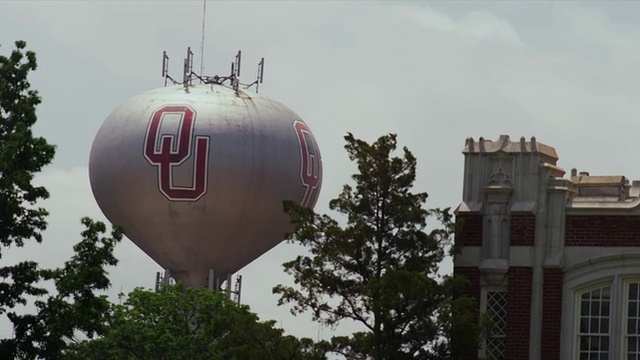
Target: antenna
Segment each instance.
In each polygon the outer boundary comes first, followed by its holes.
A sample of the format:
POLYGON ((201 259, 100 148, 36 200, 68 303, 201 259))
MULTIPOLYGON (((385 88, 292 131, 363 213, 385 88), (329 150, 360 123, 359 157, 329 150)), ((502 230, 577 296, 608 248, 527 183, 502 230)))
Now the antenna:
POLYGON ((193 52, 192 52, 190 47, 188 47, 187 50, 186 59, 185 57, 184 61, 183 84, 186 90, 188 86, 192 85, 192 79, 191 74, 193 73, 192 68, 193 70, 193 52))
POLYGON ((242 275, 237 275, 235 284, 235 288, 234 291, 231 292, 236 295, 235 302, 238 304, 242 303, 241 302, 241 291, 242 279, 242 275))
POLYGON ((166 51, 163 51, 162 68, 162 76, 164 79, 164 84, 165 88, 167 84, 168 68, 168 61, 169 59, 166 53, 166 51))
POLYGON ((241 56, 241 50, 239 50, 235 58, 235 70, 236 70, 234 74, 232 74, 239 78, 240 74, 241 56))
POLYGON ((256 84, 256 93, 260 92, 259 91, 259 83, 260 85, 263 81, 264 67, 264 57, 262 57, 261 60, 258 65, 258 70, 256 84))
POLYGON ((166 88, 167 84, 167 80, 171 80, 171 81, 174 85, 178 83, 168 74, 168 72, 169 58, 165 51, 163 51, 162 70, 162 76, 164 79, 164 85, 166 88))
MULTIPOLYGON (((203 61, 204 57, 205 35, 206 12, 206 6, 207 0, 203 0, 203 8, 202 29, 201 41, 200 54, 200 75, 204 74, 204 63, 203 61)), ((201 78, 201 83, 203 82, 201 78)))
POLYGON ((237 96, 239 93, 239 87, 240 83, 239 80, 240 71, 241 59, 241 51, 239 50, 234 60, 235 61, 231 63, 231 73, 229 77, 232 86, 237 96))
POLYGON ((260 62, 258 63, 258 67, 257 76, 255 81, 245 86, 245 89, 247 89, 254 85, 256 85, 256 93, 260 92, 259 91, 259 84, 263 83, 264 65, 264 57, 262 57, 260 62))

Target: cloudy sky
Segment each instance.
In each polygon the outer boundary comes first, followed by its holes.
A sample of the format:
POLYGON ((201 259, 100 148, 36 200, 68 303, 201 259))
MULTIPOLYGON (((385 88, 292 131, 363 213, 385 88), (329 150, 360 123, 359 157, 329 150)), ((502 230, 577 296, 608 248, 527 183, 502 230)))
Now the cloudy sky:
MULTIPOLYGON (((555 147, 566 171, 573 167, 596 174, 618 174, 640 180, 634 157, 640 100, 640 3, 630 2, 527 2, 329 2, 211 1, 207 4, 204 67, 206 74, 226 73, 234 54, 242 48, 245 75, 250 62, 266 57, 265 81, 260 94, 287 104, 310 125, 322 150, 324 165, 324 185, 317 209, 323 212, 354 170, 342 147, 346 131, 369 141, 392 131, 419 159, 417 190, 430 193, 428 207, 455 207, 461 199, 463 157, 461 153, 466 137, 497 139, 501 133, 515 138, 536 136, 539 141, 555 147)), ((203 1, 0 1, 0 53, 7 55, 17 39, 27 40, 28 48, 37 52, 39 67, 30 80, 43 97, 36 132, 58 146, 56 160, 36 180, 49 188, 52 197, 44 204, 51 212, 44 244, 12 252, 2 258, 3 263, 29 257, 47 266, 61 265, 72 253, 71 246, 79 240, 80 218, 85 215, 104 220, 90 192, 87 169, 89 153, 95 134, 108 114, 127 98, 162 85, 160 58, 164 49, 172 58, 170 73, 179 74, 179 63, 188 45, 195 49, 198 69, 203 1)), ((238 272, 244 276, 243 301, 264 319, 274 319, 289 332, 310 337, 327 336, 330 330, 320 330, 305 317, 292 317, 286 308, 278 308, 271 287, 289 280, 280 266, 300 251, 294 245, 282 244, 238 272)), ((138 286, 152 288, 158 266, 127 239, 116 251, 121 263, 111 271, 112 297, 138 286)), ((10 333, 5 319, 0 319, 0 336, 10 333)))

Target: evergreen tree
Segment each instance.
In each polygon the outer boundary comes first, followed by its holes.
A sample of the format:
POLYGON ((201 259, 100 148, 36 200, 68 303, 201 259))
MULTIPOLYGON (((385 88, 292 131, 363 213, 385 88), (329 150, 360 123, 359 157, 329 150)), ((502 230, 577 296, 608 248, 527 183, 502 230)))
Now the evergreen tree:
POLYGON ((305 246, 311 252, 284 264, 285 271, 294 277, 296 287, 276 286, 272 291, 280 295, 279 304, 292 304, 292 314, 311 312, 313 319, 325 325, 334 326, 343 320, 349 319, 361 324, 365 330, 348 336, 333 337, 328 347, 349 359, 432 359, 455 358, 459 348, 451 347, 451 334, 463 332, 466 339, 461 339, 457 346, 477 346, 480 334, 475 302, 458 294, 466 281, 450 276, 440 277, 437 273, 450 245, 450 239, 455 227, 449 209, 423 209, 428 194, 411 192, 416 175, 416 157, 405 147, 401 157, 391 156, 397 146, 396 136, 392 134, 381 137, 371 145, 348 134, 345 138, 349 158, 357 163, 358 173, 352 176, 356 186, 345 185, 341 194, 330 202, 329 207, 343 216, 345 226, 335 219, 289 201, 284 206, 296 230, 286 236, 288 240, 305 246), (438 227, 427 231, 427 220, 430 216, 440 222, 438 227))

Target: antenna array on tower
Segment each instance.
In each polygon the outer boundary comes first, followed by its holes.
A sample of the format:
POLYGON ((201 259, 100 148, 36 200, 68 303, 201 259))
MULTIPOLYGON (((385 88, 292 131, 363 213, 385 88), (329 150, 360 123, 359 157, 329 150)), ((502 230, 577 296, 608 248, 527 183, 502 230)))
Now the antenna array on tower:
MULTIPOLYGON (((193 80, 197 79, 204 84, 216 84, 221 85, 227 82, 238 94, 241 85, 244 89, 248 89, 255 85, 256 94, 259 90, 259 84, 263 83, 264 65, 264 58, 263 56, 258 64, 256 80, 247 84, 240 82, 241 56, 241 51, 239 50, 231 64, 231 68, 230 75, 226 76, 220 76, 218 75, 210 76, 202 74, 198 74, 193 71, 193 52, 189 46, 183 64, 183 77, 182 84, 187 92, 193 84, 193 80)), ((166 86, 169 80, 175 85, 179 83, 169 75, 168 70, 169 57, 164 50, 162 65, 162 76, 164 79, 164 86, 166 86)), ((205 68, 201 64, 201 69, 205 68)))

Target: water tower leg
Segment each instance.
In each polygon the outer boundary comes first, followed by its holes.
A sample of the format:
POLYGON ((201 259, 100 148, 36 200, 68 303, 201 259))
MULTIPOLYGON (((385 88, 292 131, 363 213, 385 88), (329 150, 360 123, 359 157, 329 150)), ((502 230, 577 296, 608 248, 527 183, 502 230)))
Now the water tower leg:
POLYGON ((213 269, 209 269, 208 274, 208 280, 207 287, 209 290, 216 291, 215 284, 215 273, 213 269))
POLYGON ((232 274, 223 275, 214 273, 216 272, 212 269, 209 269, 208 273, 207 288, 212 291, 224 291, 230 299, 239 304, 240 300, 242 277, 241 275, 238 275, 234 285, 232 274), (226 286, 224 290, 222 289, 222 285, 226 280, 226 286))
POLYGON ((161 278, 162 280, 161 274, 160 272, 156 272, 155 289, 156 293, 157 292, 160 290, 161 284, 161 278))
POLYGON ((228 297, 231 299, 231 295, 232 291, 231 292, 232 284, 232 276, 231 274, 227 274, 226 283, 227 283, 225 291, 226 292, 228 297))
POLYGON ((222 289, 222 285, 226 279, 226 275, 216 273, 214 269, 209 269, 208 274, 207 283, 207 287, 209 290, 216 291, 221 291, 222 289))
POLYGON ((167 268, 164 272, 165 273, 157 272, 156 273, 155 290, 156 292, 160 291, 163 287, 170 285, 170 272, 167 268))
POLYGON ((216 276, 215 279, 215 291, 221 291, 221 288, 223 281, 220 277, 216 276))

